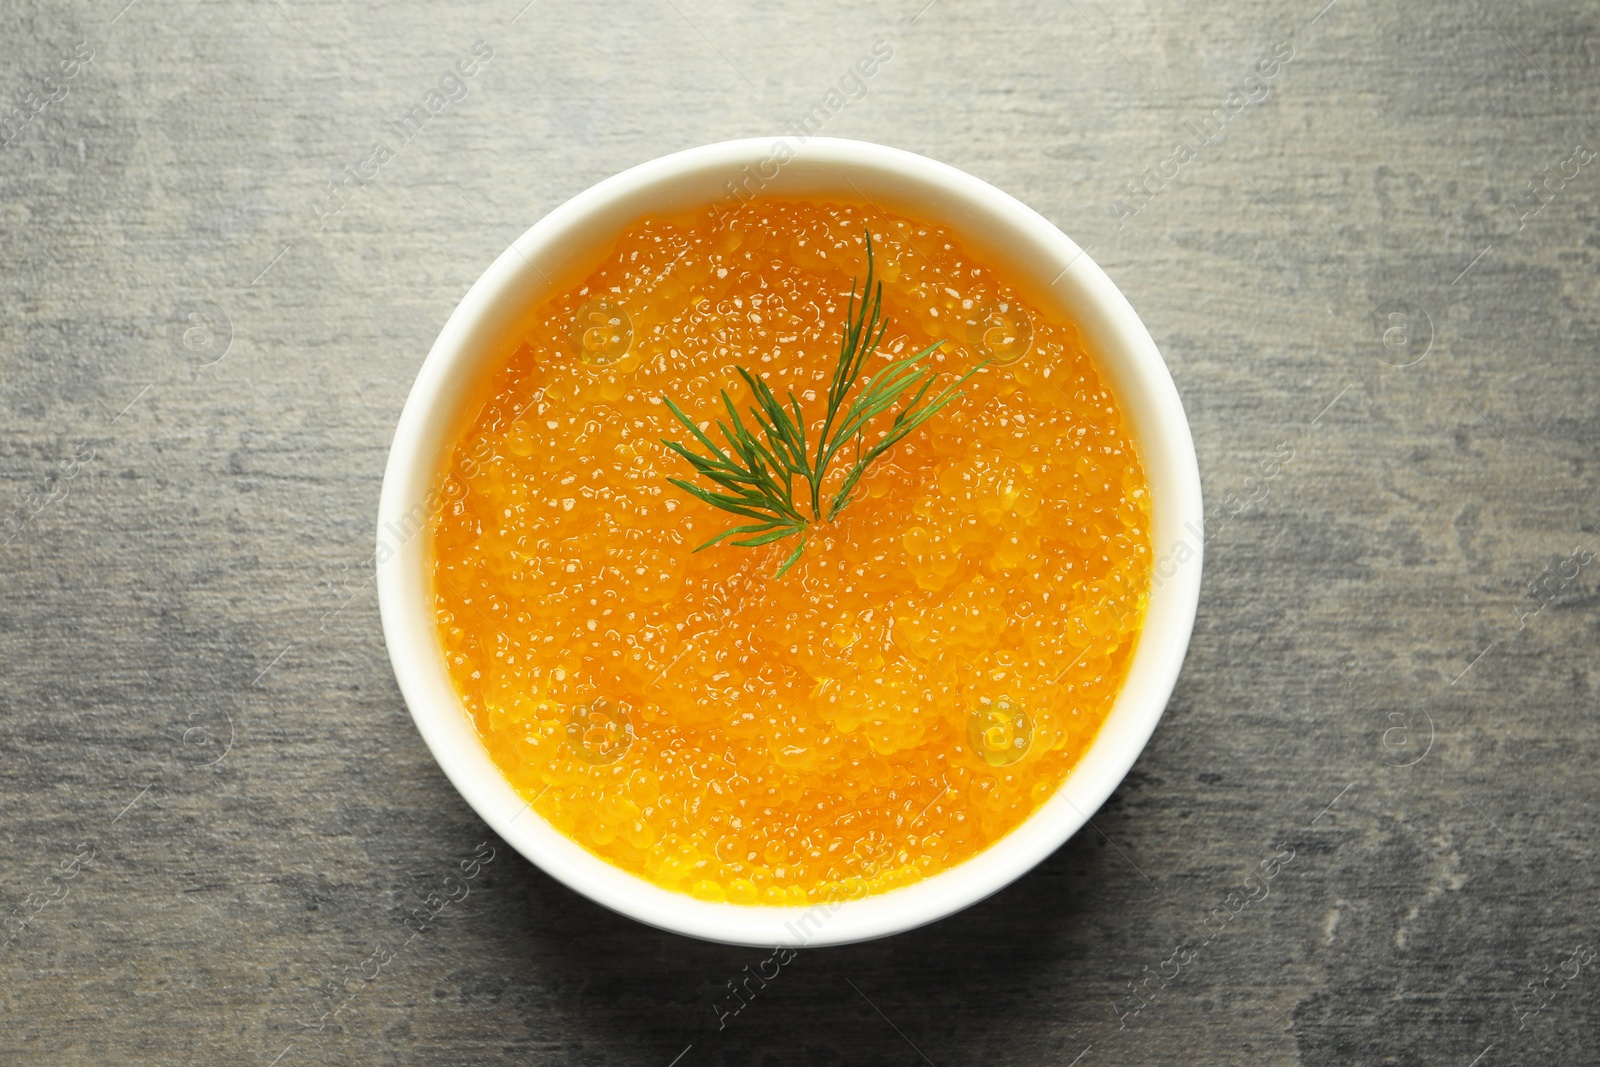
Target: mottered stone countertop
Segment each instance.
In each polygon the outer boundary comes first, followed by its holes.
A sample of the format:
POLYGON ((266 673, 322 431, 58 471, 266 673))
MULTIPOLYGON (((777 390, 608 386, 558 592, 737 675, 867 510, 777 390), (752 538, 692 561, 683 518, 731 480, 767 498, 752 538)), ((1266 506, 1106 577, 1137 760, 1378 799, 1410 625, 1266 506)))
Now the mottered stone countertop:
POLYGON ((621 1064, 1498 1065, 1600 1061, 1598 565, 1600 365, 1600 8, 1574 0, 1139 2, 560 0, 339 4, 318 0, 10 0, 0 13, 0 391, 0 1064, 621 1064), (1011 888, 944 922, 873 944, 802 952, 721 1028, 712 1001, 768 951, 707 945, 643 927, 573 895, 498 842, 438 771, 403 709, 365 573, 386 446, 412 378, 452 307, 513 236, 594 181, 669 151, 734 137, 780 133, 810 116, 821 133, 889 143, 946 161, 1017 195, 1087 247, 1137 307, 1170 365, 1192 424, 1211 521, 1200 612, 1184 672, 1151 745, 1092 825, 1011 888), (470 890, 409 940, 400 923, 473 854, 485 857, 470 890), (848 77, 875 46, 893 53, 868 80, 848 77))

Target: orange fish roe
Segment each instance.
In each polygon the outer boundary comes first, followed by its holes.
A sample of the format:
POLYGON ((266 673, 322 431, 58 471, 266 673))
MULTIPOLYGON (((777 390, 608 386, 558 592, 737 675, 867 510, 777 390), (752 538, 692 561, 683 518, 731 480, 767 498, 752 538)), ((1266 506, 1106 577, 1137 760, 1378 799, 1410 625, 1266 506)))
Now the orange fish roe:
POLYGON ((657 884, 705 899, 743 904, 803 904, 898 888, 971 857, 1012 829, 1051 796, 1092 741, 1119 692, 1146 608, 1150 559, 1147 483, 1117 406, 1071 324, 1041 316, 991 267, 974 261, 944 229, 854 204, 768 199, 721 218, 641 219, 582 285, 543 304, 531 331, 486 388, 486 402, 443 475, 465 482, 433 524, 438 632, 453 680, 493 759, 538 814, 593 853, 657 884), (957 374, 988 358, 957 400, 869 469, 854 500, 832 524, 812 524, 805 553, 785 576, 773 576, 795 543, 691 550, 738 520, 667 484, 694 474, 660 442, 687 438, 659 398, 666 393, 697 421, 723 417, 718 389, 727 388, 742 410, 751 402, 735 364, 800 397, 814 442, 853 284, 865 269, 864 225, 871 229, 889 332, 866 372, 946 338, 936 364, 957 374))

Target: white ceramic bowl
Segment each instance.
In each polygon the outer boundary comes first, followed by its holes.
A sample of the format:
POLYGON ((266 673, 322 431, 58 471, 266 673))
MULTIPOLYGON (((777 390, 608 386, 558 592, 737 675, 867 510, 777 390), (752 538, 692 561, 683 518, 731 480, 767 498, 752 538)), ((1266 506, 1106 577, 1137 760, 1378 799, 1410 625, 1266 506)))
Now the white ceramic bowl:
POLYGON ((1202 503, 1193 443, 1175 386, 1149 334, 1124 296, 1078 246, 1032 209, 975 177, 924 157, 873 144, 829 138, 728 141, 669 155, 605 180, 550 212, 489 267, 452 314, 418 374, 395 433, 379 504, 377 583, 384 631, 398 682, 420 732, 448 778, 495 832, 548 874, 600 904, 652 926, 708 940, 752 946, 841 944, 886 936, 939 919, 985 898, 1031 869, 1081 828, 1121 781, 1152 734, 1174 686, 1190 637, 1200 586, 1202 503), (849 197, 947 224, 976 256, 1007 267, 1036 306, 1071 317, 1118 397, 1143 459, 1152 497, 1153 535, 1159 574, 1126 683, 1099 735, 1056 795, 1015 830, 975 857, 911 886, 857 900, 809 907, 752 907, 706 902, 658 887, 591 854, 531 811, 490 760, 454 692, 436 637, 424 527, 430 491, 471 411, 472 386, 514 347, 535 305, 560 286, 572 285, 609 253, 621 231, 645 213, 682 210, 759 193, 849 197))

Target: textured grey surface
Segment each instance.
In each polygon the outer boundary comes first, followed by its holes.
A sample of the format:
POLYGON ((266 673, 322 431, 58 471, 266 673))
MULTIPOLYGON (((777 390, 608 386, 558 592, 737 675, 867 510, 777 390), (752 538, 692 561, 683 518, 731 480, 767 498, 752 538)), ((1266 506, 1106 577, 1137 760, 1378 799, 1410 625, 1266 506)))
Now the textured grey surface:
POLYGON ((1534 198, 1528 187, 1596 145, 1598 9, 1579 0, 1200 4, 1083 2, 716 5, 699 0, 340 5, 305 0, 12 3, 0 10, 0 105, 19 108, 0 159, 0 671, 0 1062, 22 1064, 1035 1063, 1576 1064, 1600 1061, 1595 657, 1600 566, 1573 551, 1599 548, 1600 160, 1534 198), (408 721, 386 660, 366 560, 386 445, 413 375, 454 303, 510 238, 570 195, 627 166, 693 144, 774 131, 806 113, 881 38, 895 56, 824 128, 948 160, 1019 196, 1090 248, 1140 311, 1171 365, 1194 428, 1209 506, 1240 513, 1215 525, 1193 648, 1164 722, 1133 773, 1089 829, 1005 893, 936 926, 876 944, 805 952, 720 1032, 710 1001, 764 952, 697 944, 617 918, 555 884, 504 848, 414 941, 401 925, 490 834, 443 779, 408 721), (326 182, 362 162, 481 39, 493 58, 335 214, 326 182), (1125 195, 1235 89, 1257 97, 1140 203, 1125 195), (1264 898, 1241 904, 1248 874, 1289 849, 1264 898), (1373 322, 1402 307, 1410 345, 1385 347, 1373 322), (1265 83, 1244 79, 1284 42, 1294 57, 1265 83))

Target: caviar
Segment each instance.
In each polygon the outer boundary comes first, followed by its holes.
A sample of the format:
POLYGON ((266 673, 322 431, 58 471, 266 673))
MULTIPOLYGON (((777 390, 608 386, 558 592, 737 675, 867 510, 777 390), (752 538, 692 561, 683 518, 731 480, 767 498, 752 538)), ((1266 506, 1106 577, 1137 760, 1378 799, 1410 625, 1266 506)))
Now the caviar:
POLYGON ((770 199, 723 217, 643 218, 579 287, 549 300, 486 392, 484 408, 456 446, 432 534, 438 632, 452 678, 492 758, 536 812, 592 852, 657 884, 706 899, 744 904, 801 904, 897 888, 969 858, 1016 826, 1055 792, 1095 736, 1119 691, 1146 610, 1150 557, 1147 483, 1117 406, 1071 324, 1045 317, 941 228, 856 204, 770 199), (852 503, 830 524, 813 524, 802 558, 783 578, 773 576, 794 543, 691 550, 736 520, 667 483, 692 472, 660 442, 685 436, 660 399, 665 393, 699 421, 719 417, 721 388, 749 406, 735 364, 764 377, 780 397, 793 390, 817 430, 854 279, 864 271, 864 226, 871 230, 890 331, 868 370, 946 338, 935 360, 953 374, 989 359, 956 401, 868 470, 852 503))

